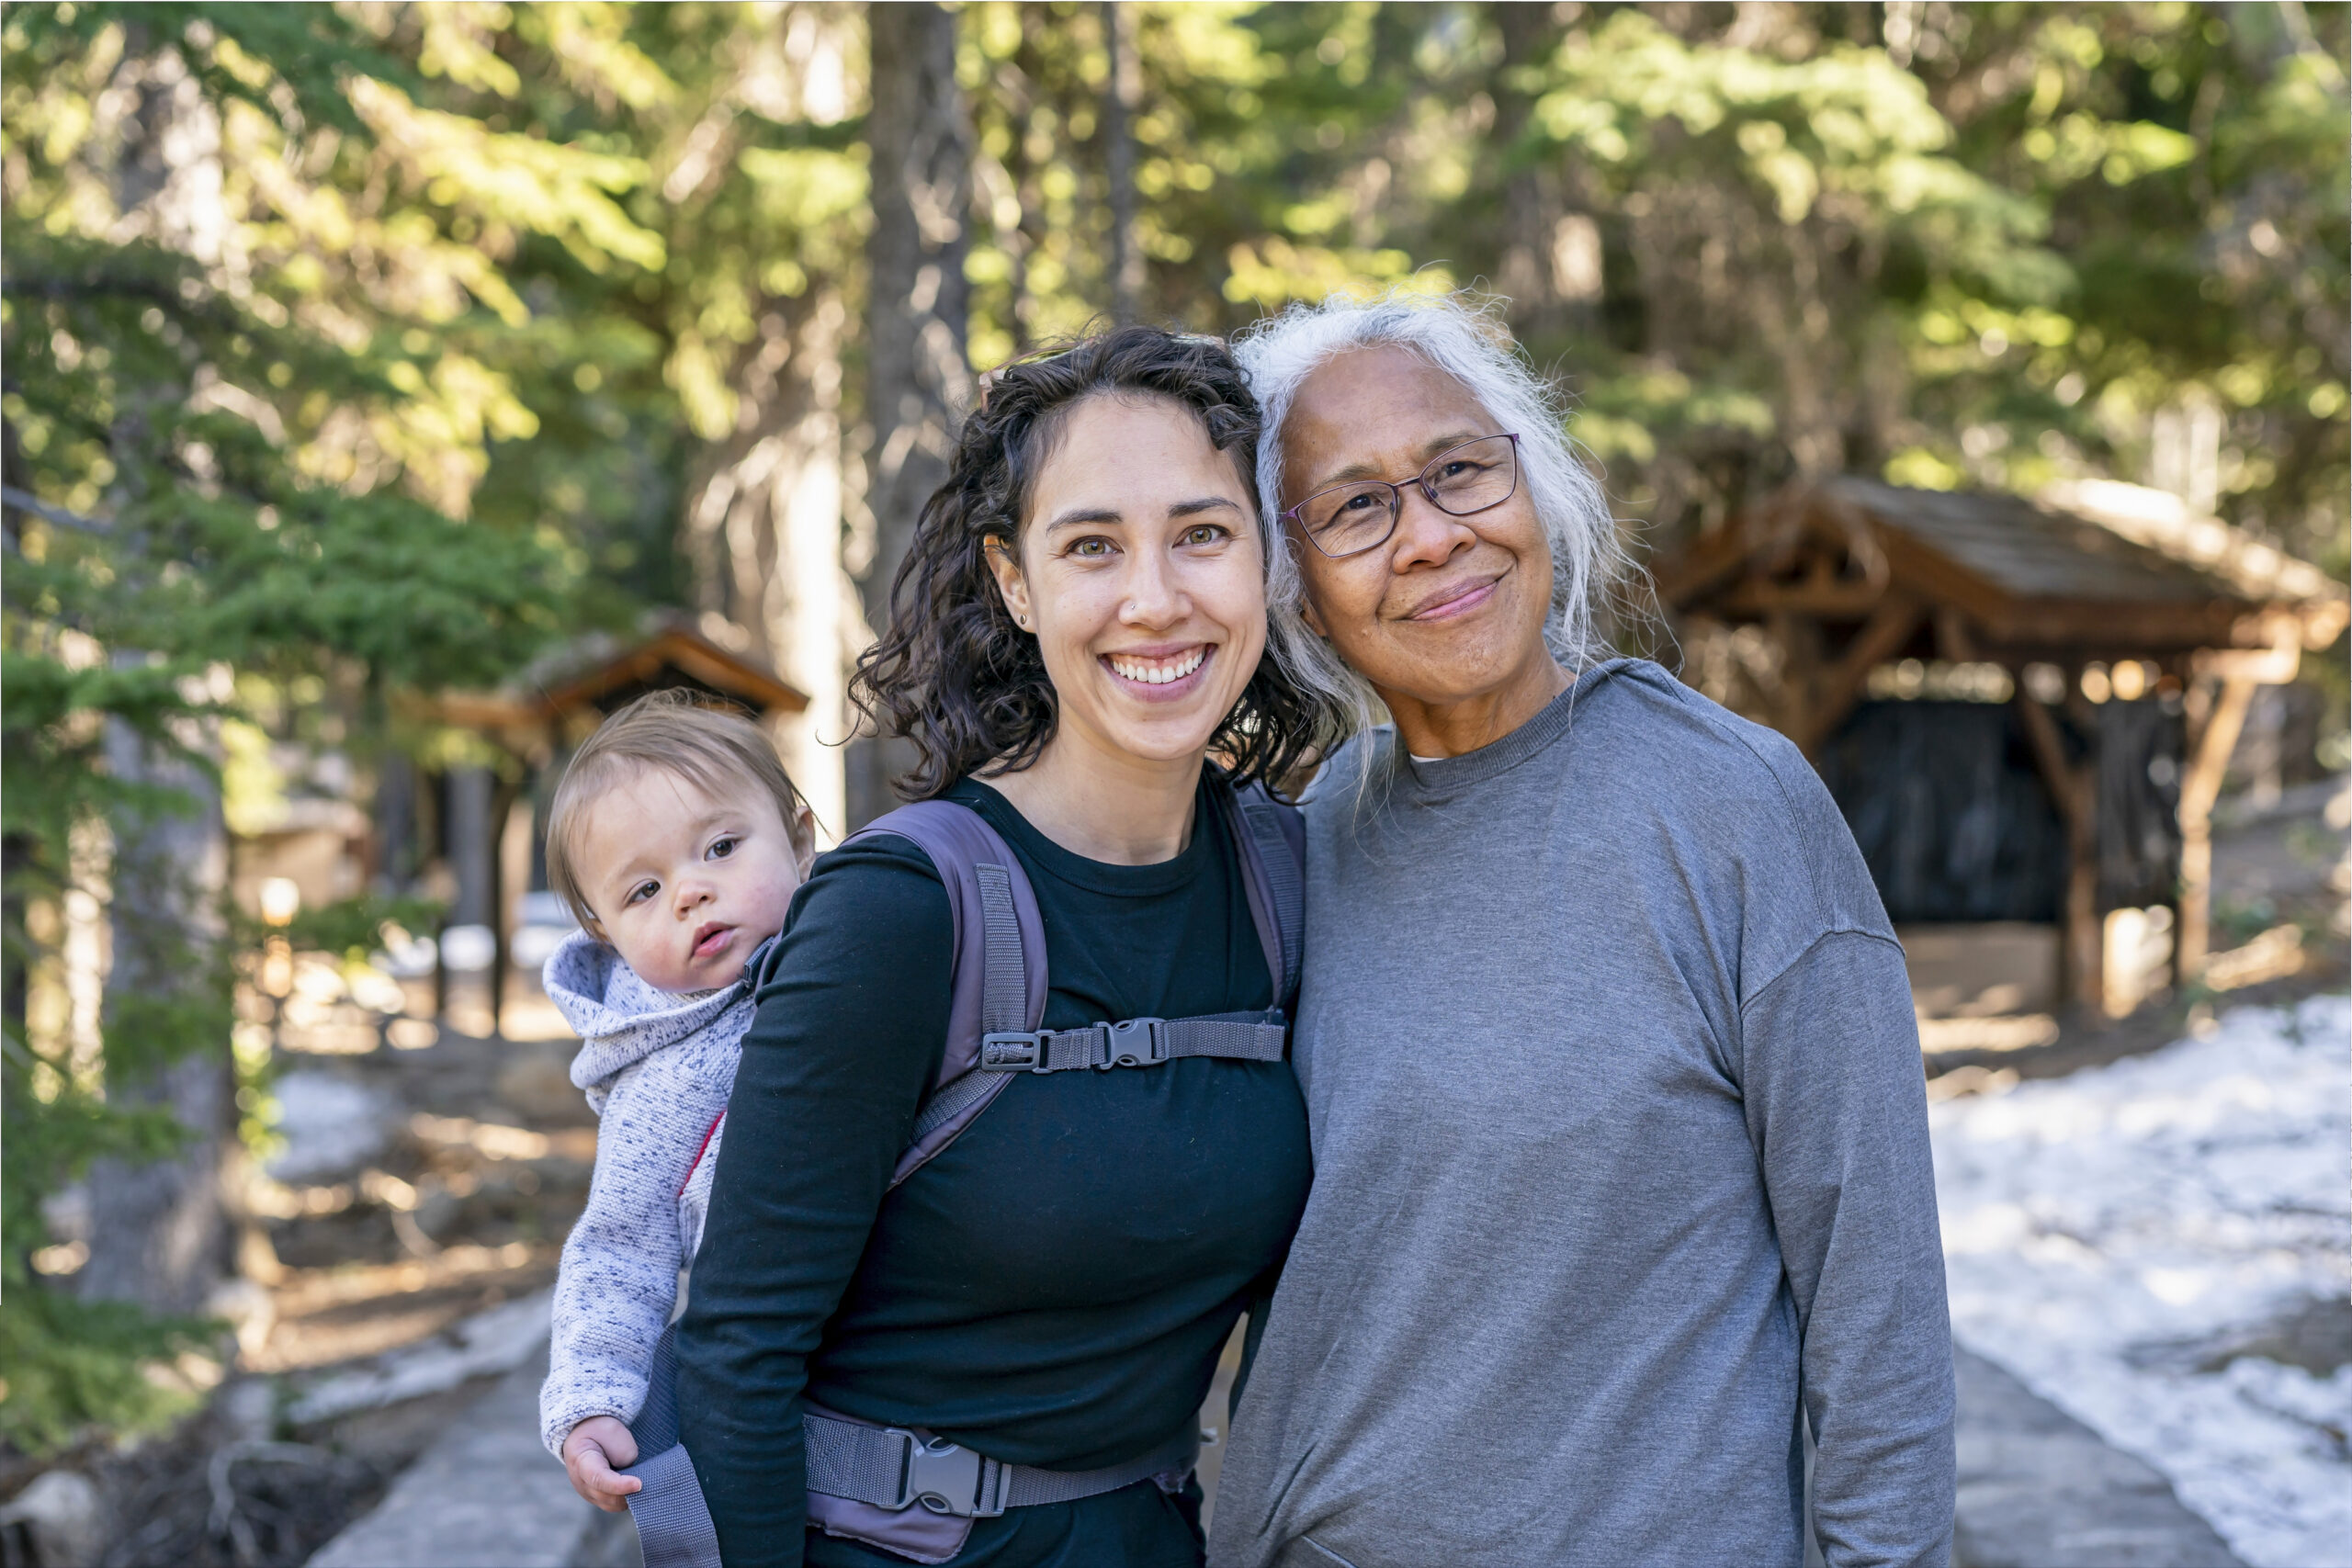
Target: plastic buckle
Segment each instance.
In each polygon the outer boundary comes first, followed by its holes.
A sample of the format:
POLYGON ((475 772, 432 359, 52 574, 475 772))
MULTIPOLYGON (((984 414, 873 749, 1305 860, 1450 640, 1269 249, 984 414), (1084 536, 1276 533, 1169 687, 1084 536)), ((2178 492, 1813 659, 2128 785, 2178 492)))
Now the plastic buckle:
POLYGON ((978 1067, 982 1070, 1000 1071, 1043 1071, 1049 1030, 1034 1032, 1012 1032, 983 1034, 978 1067))
POLYGON ((994 1517, 1003 1513, 1010 1483, 1010 1468, 988 1460, 974 1451, 940 1438, 927 1441, 902 1428, 887 1428, 885 1436, 906 1438, 907 1447, 898 1509, 916 1505, 933 1514, 967 1517, 994 1517))
POLYGON ((1166 1021, 1158 1018, 1139 1018, 1106 1024, 1108 1038, 1107 1060, 1101 1065, 1104 1067, 1154 1066, 1167 1059, 1166 1021))

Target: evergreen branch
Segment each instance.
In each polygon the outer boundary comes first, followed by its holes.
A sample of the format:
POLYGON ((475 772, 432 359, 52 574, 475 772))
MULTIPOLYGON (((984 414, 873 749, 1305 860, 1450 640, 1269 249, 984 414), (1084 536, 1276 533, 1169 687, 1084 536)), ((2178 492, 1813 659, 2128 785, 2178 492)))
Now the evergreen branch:
POLYGON ((89 533, 105 534, 111 532, 113 525, 101 520, 91 518, 53 506, 13 486, 0 486, 0 502, 9 507, 39 517, 53 525, 89 533))

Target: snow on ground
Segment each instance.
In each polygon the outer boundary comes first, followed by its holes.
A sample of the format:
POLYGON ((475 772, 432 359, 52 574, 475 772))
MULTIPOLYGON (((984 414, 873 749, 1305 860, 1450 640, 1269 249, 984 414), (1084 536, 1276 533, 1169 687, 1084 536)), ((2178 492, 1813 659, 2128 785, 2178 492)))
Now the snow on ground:
POLYGON ((2352 998, 2322 996, 2290 1010, 2240 1010, 2222 1016, 2217 1032, 2103 1067, 1930 1108, 1955 1336, 2119 1447, 2144 1458, 2256 1568, 2342 1568, 2352 1563, 2352 1365, 2322 1376, 2274 1360, 2230 1352, 2313 1301, 2346 1299, 2352 1269, 2352 998))

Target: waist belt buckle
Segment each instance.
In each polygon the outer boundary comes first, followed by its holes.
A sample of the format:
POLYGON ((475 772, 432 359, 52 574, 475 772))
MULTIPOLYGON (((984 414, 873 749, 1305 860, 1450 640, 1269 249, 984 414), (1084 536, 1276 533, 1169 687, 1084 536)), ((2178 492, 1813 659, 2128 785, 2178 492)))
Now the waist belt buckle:
POLYGON ((1107 1059, 1102 1067, 1150 1066, 1165 1061, 1168 1055, 1165 1021, 1158 1018, 1138 1018, 1108 1024, 1107 1059))
POLYGON ((931 1513, 954 1517, 991 1517, 1003 1514, 1010 1480, 1010 1468, 941 1438, 927 1441, 904 1429, 891 1427, 885 1435, 907 1439, 907 1455, 899 1508, 917 1504, 931 1513))

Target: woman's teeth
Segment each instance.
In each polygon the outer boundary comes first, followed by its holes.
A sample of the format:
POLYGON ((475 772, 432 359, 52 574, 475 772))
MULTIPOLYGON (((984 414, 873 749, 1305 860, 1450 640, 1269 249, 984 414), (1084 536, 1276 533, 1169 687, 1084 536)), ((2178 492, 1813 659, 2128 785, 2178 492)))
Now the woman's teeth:
POLYGON ((1182 679, 1200 667, 1208 650, 1204 645, 1170 659, 1147 659, 1118 655, 1106 656, 1114 671, 1125 679, 1147 684, 1165 684, 1182 679))

